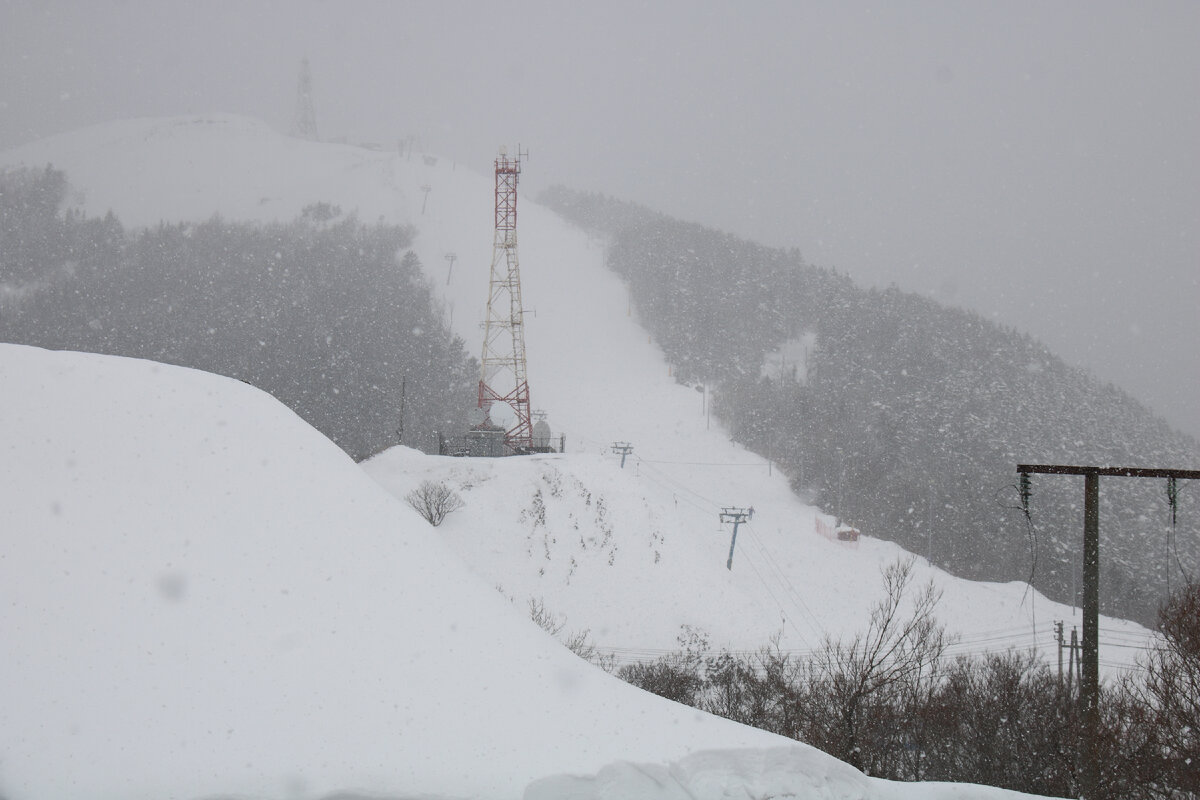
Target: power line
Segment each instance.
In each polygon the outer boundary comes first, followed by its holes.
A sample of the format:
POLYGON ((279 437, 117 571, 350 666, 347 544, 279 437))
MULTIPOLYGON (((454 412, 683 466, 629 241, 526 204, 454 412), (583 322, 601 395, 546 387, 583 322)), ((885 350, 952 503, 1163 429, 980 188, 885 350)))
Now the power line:
MULTIPOLYGON (((764 578, 759 570, 747 553, 744 559, 758 577, 760 583, 776 604, 781 613, 784 608, 784 604, 780 601, 764 578)), ((805 638, 791 621, 789 617, 784 613, 782 617, 785 624, 790 625, 800 640, 807 645, 808 643, 805 638)))
MULTIPOLYGON (((720 507, 717 503, 702 495, 681 482, 671 477, 655 467, 647 466, 647 469, 658 475, 661 481, 665 481, 680 491, 687 493, 698 499, 709 507, 701 509, 708 513, 720 507)), ((646 460, 641 458, 640 456, 634 455, 639 465, 647 464, 646 460)))
POLYGON ((760 467, 768 467, 767 462, 702 462, 680 461, 656 460, 641 459, 644 463, 665 464, 699 466, 737 466, 760 467))
MULTIPOLYGON (((774 570, 788 597, 792 600, 791 604, 818 637, 822 636, 822 631, 814 623, 815 618, 795 589, 785 577, 755 533, 754 540, 764 558, 764 562, 774 570)), ((695 497, 712 508, 720 508, 717 504, 656 468, 649 465, 669 463, 680 464, 689 462, 671 462, 645 459, 635 455, 639 465, 646 464, 648 471, 656 474, 680 490, 695 497)), ((753 561, 747 561, 763 586, 783 612, 786 607, 771 589, 766 579, 753 561)), ((791 622, 785 613, 784 620, 790 624, 801 641, 807 643, 807 639, 791 622)), ((684 497, 684 501, 701 511, 708 511, 703 506, 684 497)), ((749 527, 749 512, 741 522, 749 527)), ((750 511, 738 509, 734 511, 750 511)), ((732 509, 725 509, 726 513, 732 509)))
MULTIPOLYGON (((759 548, 768 564, 774 569, 776 577, 781 582, 797 609, 819 640, 824 633, 817 623, 817 619, 793 585, 764 546, 753 527, 748 524, 747 528, 754 544, 759 548)), ((801 640, 806 642, 802 635, 801 640)))
MULTIPOLYGON (((761 586, 782 613, 784 624, 790 628, 805 647, 777 651, 798 658, 809 658, 822 651, 810 647, 809 639, 798 629, 792 615, 785 612, 789 607, 801 617, 819 640, 824 634, 817 618, 750 522, 747 514, 740 524, 745 524, 753 547, 743 549, 743 558, 761 586), (777 584, 784 598, 772 587, 772 583, 777 584)), ((661 469, 657 465, 706 466, 764 466, 743 462, 708 462, 649 459, 630 453, 622 453, 631 456, 640 467, 645 466, 647 479, 672 493, 677 503, 681 500, 700 512, 711 513, 719 508, 725 511, 749 511, 744 509, 727 509, 661 469)), ((1023 625, 972 632, 956 640, 945 650, 949 656, 976 657, 996 652, 996 645, 1008 645, 1008 649, 1023 646, 1036 649, 1037 633, 1023 625)), ((680 649, 597 647, 601 650, 627 663, 643 663, 679 653, 680 649)), ((1106 646, 1126 650, 1149 652, 1152 648, 1143 635, 1118 629, 1106 629, 1106 646), (1114 637, 1125 641, 1111 641, 1114 637)), ((1104 666, 1109 669, 1134 670, 1141 668, 1138 664, 1105 659, 1104 666)), ((721 650, 732 655, 752 656, 763 651, 759 648, 754 650, 721 650)))

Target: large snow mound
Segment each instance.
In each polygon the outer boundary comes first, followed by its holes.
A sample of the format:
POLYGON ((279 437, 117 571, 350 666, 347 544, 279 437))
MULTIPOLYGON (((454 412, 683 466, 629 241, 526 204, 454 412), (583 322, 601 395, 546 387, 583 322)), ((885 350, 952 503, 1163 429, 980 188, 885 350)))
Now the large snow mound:
MULTIPOLYGON (((0 501, 6 510, 0 567, 0 795, 11 798, 315 797, 341 791, 393 796, 666 798, 800 796, 881 798, 926 796, 921 788, 872 780, 815 749, 676 705, 629 687, 570 654, 473 577, 422 518, 384 493, 337 448, 270 397, 236 381, 150 362, 0 344, 0 442, 0 501)), ((957 786, 955 797, 1015 796, 977 787, 957 786)))
MULTIPOLYGON (((602 246, 522 197, 522 251, 532 392, 573 450, 568 458, 473 463, 392 450, 369 467, 394 493, 441 475, 469 494, 468 507, 435 532, 335 448, 271 399, 239 383, 152 363, 0 345, 1 501, 6 510, 0 553, 0 795, 7 797, 310 797, 343 790, 367 794, 508 797, 545 797, 548 787, 634 798, 636 773, 665 775, 698 798, 715 785, 728 797, 761 797, 765 786, 820 786, 838 797, 923 797, 941 789, 874 782, 815 750, 652 698, 575 659, 496 593, 539 595, 613 640, 658 643, 682 620, 713 617, 713 597, 728 600, 719 627, 757 645, 785 619, 811 636, 857 623, 868 583, 893 546, 866 539, 855 552, 810 536, 819 511, 801 504, 770 465, 735 447, 708 414, 707 391, 675 383, 670 366, 631 315, 627 288, 604 267, 602 246), (602 543, 607 522, 621 550, 571 572, 574 537, 563 538, 547 563, 528 556, 528 506, 541 488, 551 520, 581 519, 583 544, 602 543), (760 510, 736 561, 765 570, 723 569, 728 530, 715 524, 712 503, 753 504, 760 510), (635 442, 638 453, 623 472, 604 450, 616 438, 635 442), (607 502, 604 519, 587 502, 588 484, 607 502)), ((444 159, 287 139, 252 119, 208 115, 115 122, 0 153, 0 165, 63 168, 76 191, 71 203, 92 215, 112 210, 129 226, 207 219, 288 220, 311 202, 332 202, 366 220, 417 224, 416 249, 458 333, 477 351, 491 250, 492 182, 444 159), (443 256, 458 253, 452 275, 443 256)), ((1020 617, 1012 586, 961 596, 963 620, 1002 599, 1020 617)), ((937 797, 1012 796, 979 787, 953 786, 937 797)))
POLYGON ((819 752, 794 746, 750 751, 703 751, 668 764, 620 762, 607 765, 593 776, 553 776, 537 781, 527 789, 524 800, 767 800, 771 798, 802 798, 806 800, 962 800, 1015 800, 1029 795, 988 787, 942 783, 897 783, 874 780, 857 773, 847 773, 843 764, 822 759, 819 752))
POLYGON ((378 488, 348 457, 269 396, 235 381, 149 362, 0 345, 0 442, 0 502, 6 510, 0 564, 0 794, 13 798, 188 797, 235 793, 266 797, 307 796, 359 786, 377 791, 517 798, 528 781, 554 772, 594 770, 615 759, 672 759, 698 749, 776 745, 779 738, 668 703, 625 685, 571 655, 470 574, 419 516, 378 488))

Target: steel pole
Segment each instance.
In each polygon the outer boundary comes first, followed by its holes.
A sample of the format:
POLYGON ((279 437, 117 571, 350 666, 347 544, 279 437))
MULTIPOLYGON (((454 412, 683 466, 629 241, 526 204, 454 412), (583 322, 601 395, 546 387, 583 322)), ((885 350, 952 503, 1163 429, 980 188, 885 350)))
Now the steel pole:
POLYGON ((1085 475, 1084 524, 1083 594, 1082 607, 1083 616, 1082 669, 1080 688, 1084 733, 1083 761, 1081 772, 1081 798, 1097 800, 1099 770, 1097 742, 1099 731, 1099 677, 1098 654, 1099 610, 1099 474, 1090 472, 1085 475))

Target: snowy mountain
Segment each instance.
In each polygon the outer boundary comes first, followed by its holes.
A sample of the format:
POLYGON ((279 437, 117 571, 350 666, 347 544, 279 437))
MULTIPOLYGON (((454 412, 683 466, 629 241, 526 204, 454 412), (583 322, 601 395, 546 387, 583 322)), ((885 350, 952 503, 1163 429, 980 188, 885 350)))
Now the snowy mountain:
MULTIPOLYGON (((677 383, 657 346, 631 316, 628 289, 603 263, 602 246, 537 203, 519 198, 519 237, 532 407, 546 410, 556 435, 566 436, 566 457, 503 462, 446 460, 398 450, 379 457, 364 467, 401 497, 424 478, 440 475, 463 492, 470 508, 446 523, 447 540, 478 573, 521 603, 539 598, 573 630, 589 629, 599 645, 625 652, 674 648, 682 624, 707 632, 717 647, 757 648, 779 634, 781 646, 802 651, 816 647, 827 633, 835 637, 857 631, 880 593, 879 569, 906 554, 895 545, 868 538, 849 545, 817 535, 818 524, 835 522, 793 496, 786 479, 766 461, 734 444, 711 416, 706 392, 677 383), (732 530, 717 515, 725 506, 755 508, 755 516, 740 530, 733 571, 725 568, 732 530), (623 471, 609 451, 613 441, 631 442, 635 448, 623 471), (589 493, 606 504, 602 516, 586 501, 589 493), (548 522, 537 519, 537 503, 545 505, 548 522)), ((92 216, 113 210, 127 226, 202 220, 214 215, 260 221, 289 220, 311 203, 331 202, 367 221, 379 218, 417 227, 414 249, 441 294, 454 331, 478 353, 491 258, 493 181, 431 154, 398 155, 365 148, 290 139, 251 119, 221 116, 121 121, 35 143, 0 156, 0 165, 55 166, 67 172, 79 209, 92 216)), ((1023 584, 996 585, 962 581, 921 564, 916 580, 934 579, 946 593, 938 616, 961 638, 960 651, 1051 646, 1053 621, 1078 619, 1075 610, 1026 592, 1023 584)), ((1150 634, 1139 626, 1105 619, 1101 658, 1107 667, 1127 666, 1150 634)))
MULTIPOLYGON (((1 709, 0 792, 14 797, 242 792, 264 796, 309 795, 352 786, 378 791, 516 797, 528 782, 554 773, 595 772, 611 761, 664 763, 706 748, 773 747, 785 741, 653 699, 581 663, 520 617, 533 598, 624 660, 672 649, 683 625, 704 631, 719 648, 752 649, 772 639, 797 652, 860 629, 880 590, 879 569, 906 554, 894 545, 869 538, 846 544, 818 534, 832 519, 797 499, 772 465, 734 445, 708 413, 708 393, 677 384, 659 350, 630 316, 627 287, 604 267, 601 247, 549 211, 521 198, 520 239, 532 399, 567 442, 566 454, 502 460, 452 459, 396 447, 359 467, 267 397, 237 383, 143 362, 2 348, 5 435, 4 502, 19 511, 0 560, 5 597, 0 636, 21 658, 7 660, 1 709), (435 531, 396 499, 431 477, 458 489, 468 505, 435 531), (717 518, 724 506, 754 507, 726 569, 731 530, 717 518), (635 445, 623 468, 609 446, 618 439, 635 445)), ((0 154, 0 166, 55 164, 68 173, 78 208, 94 216, 113 210, 127 226, 209 218, 287 221, 312 202, 335 203, 360 217, 415 224, 417 251, 457 333, 478 352, 491 251, 493 181, 429 154, 404 157, 369 149, 291 140, 242 117, 213 117, 115 122, 0 154)), ((933 579, 945 590, 939 616, 961 638, 960 651, 1051 645, 1051 624, 1075 613, 1015 585, 959 581, 918 561, 918 581, 933 579)), ((871 781, 804 748, 788 767, 765 755, 753 764, 730 754, 676 763, 671 778, 693 791, 711 766, 727 782, 752 773, 819 780, 827 796, 896 796, 905 789, 871 781)), ((1150 633, 1134 624, 1103 619, 1101 658, 1107 668, 1128 666, 1150 633)), ((598 796, 613 776, 649 773, 619 765, 570 785, 577 796, 598 796)), ((564 796, 569 778, 533 785, 527 797, 564 796)))

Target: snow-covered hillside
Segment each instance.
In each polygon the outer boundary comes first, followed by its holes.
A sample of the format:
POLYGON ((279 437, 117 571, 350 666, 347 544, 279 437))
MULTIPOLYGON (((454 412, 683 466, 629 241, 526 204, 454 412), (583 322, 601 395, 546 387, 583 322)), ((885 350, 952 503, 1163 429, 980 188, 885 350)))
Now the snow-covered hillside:
MULTIPOLYGON (((370 462, 366 469, 401 497, 424 477, 439 476, 460 487, 470 506, 445 524, 442 535, 477 572, 520 602, 539 597, 574 630, 589 628, 599 644, 633 655, 674 646, 683 623, 708 632, 715 646, 755 648, 779 633, 783 647, 801 651, 860 628, 879 591, 879 568, 905 554, 892 544, 864 537, 855 547, 816 535, 816 521, 833 522, 792 495, 785 478, 762 459, 734 445, 708 413, 705 388, 678 385, 669 366, 630 313, 628 290, 603 264, 603 247, 524 196, 519 201, 520 249, 532 402, 566 438, 566 457, 502 462, 444 460, 396 450, 370 462), (725 569, 732 529, 717 518, 724 506, 754 507, 754 519, 740 529, 733 571, 725 569), (613 441, 631 442, 635 448, 623 471, 609 451, 613 441), (538 502, 546 507, 546 523, 536 514, 538 502)), ((478 353, 491 256, 493 181, 433 155, 407 155, 289 139, 252 120, 216 114, 210 117, 136 120, 91 128, 0 154, 0 165, 52 163, 68 172, 79 206, 92 215, 114 210, 127 226, 206 218, 217 213, 234 219, 287 220, 313 201, 333 202, 362 219, 412 223, 417 229, 415 247, 457 333, 478 353)), ((1021 584, 991 585, 959 581, 921 562, 917 579, 933 579, 946 591, 939 615, 961 639, 961 653, 1012 646, 1051 649, 1054 620, 1077 624, 1077 611, 1028 593, 1021 584)), ((1149 635, 1142 627, 1104 619, 1101 657, 1106 668, 1129 664, 1149 635)), ((997 535, 1025 536, 1023 531, 997 531, 997 535)))
POLYGON ((0 793, 9 798, 193 797, 237 792, 261 796, 306 796, 355 787, 391 792, 518 797, 527 782, 555 772, 597 769, 610 760, 674 758, 698 748, 778 745, 778 738, 660 701, 598 671, 558 645, 467 570, 415 513, 386 495, 343 453, 271 398, 233 380, 147 362, 0 345, 1 438, 6 449, 0 472, 6 519, 0 565, 0 721, 0 793))
POLYGON ((275 400, 234 380, 150 362, 0 344, 0 500, 5 510, 0 556, 0 795, 17 800, 52 798, 314 797, 345 789, 394 796, 661 798, 687 786, 693 797, 724 797, 727 788, 765 786, 827 798, 1016 797, 998 790, 890 784, 871 780, 816 750, 677 705, 628 686, 570 654, 475 577, 416 514, 381 490, 348 457, 275 400), (563 775, 596 772, 596 779, 563 775))
MULTIPOLYGON (((787 648, 809 649, 825 635, 857 631, 877 596, 880 567, 905 554, 889 543, 864 538, 856 548, 815 535, 818 511, 794 498, 785 479, 764 460, 733 445, 708 412, 704 388, 677 384, 660 352, 630 314, 628 290, 604 265, 602 247, 528 198, 520 198, 520 249, 533 406, 547 411, 554 432, 565 434, 568 457, 530 462, 450 462, 399 451, 378 458, 366 468, 402 497, 422 475, 440 474, 464 487, 473 507, 444 528, 455 549, 486 578, 520 600, 538 596, 572 628, 590 628, 600 644, 626 650, 671 648, 683 623, 708 631, 715 644, 751 649, 780 632, 787 648), (755 517, 740 531, 733 571, 725 570, 731 526, 718 523, 723 506, 755 507, 755 517), (624 470, 606 453, 617 439, 636 447, 624 470), (539 493, 558 524, 541 524, 531 515, 539 493), (590 491, 606 501, 606 519, 596 520, 583 495, 590 491), (589 535, 616 548, 589 547, 589 535)), ((0 164, 54 164, 68 173, 80 207, 95 216, 112 209, 128 225, 203 219, 216 214, 239 219, 290 219, 307 204, 325 200, 361 217, 416 225, 415 248, 469 352, 479 351, 492 243, 492 180, 432 155, 399 156, 352 146, 320 144, 279 136, 257 121, 216 114, 199 118, 122 121, 46 140, 0 155, 0 164)), ((1076 620, 1074 609, 1026 594, 1025 586, 966 583, 922 566, 919 581, 932 577, 946 592, 940 614, 970 652, 990 646, 1051 647, 1054 619, 1076 620)), ((1144 628, 1106 619, 1102 657, 1107 667, 1129 662, 1148 635, 1144 628)), ((1017 529, 996 535, 1025 536, 1017 529)))
MULTIPOLYGON (((879 568, 907 554, 870 537, 851 545, 817 535, 817 522, 833 522, 795 497, 777 469, 734 445, 707 412, 705 387, 682 386, 632 315, 626 287, 603 265, 603 247, 523 196, 519 226, 532 401, 567 440, 567 454, 504 460, 452 459, 396 448, 360 467, 267 397, 236 382, 141 362, 0 347, 5 447, 0 500, 17 514, 2 534, 0 632, 8 657, 0 667, 0 794, 9 797, 244 794, 309 796, 339 788, 515 798, 529 781, 556 773, 598 773, 608 762, 676 762, 671 778, 701 798, 707 768, 746 787, 776 760, 720 755, 678 762, 699 749, 779 745, 781 740, 652 699, 579 662, 521 617, 531 597, 626 660, 674 648, 682 624, 703 630, 716 647, 756 648, 778 634, 781 647, 799 652, 861 629, 880 590, 879 568), (447 481, 468 503, 435 531, 396 498, 430 477, 447 481), (722 506, 754 507, 754 518, 740 530, 732 570, 726 569, 731 529, 717 520, 722 506), (635 446, 623 469, 609 446, 619 439, 635 446)), ((491 253, 493 181, 440 158, 291 140, 243 117, 218 116, 114 122, 0 154, 0 166, 52 164, 68 172, 77 206, 97 216, 111 209, 129 226, 211 217, 285 221, 313 202, 332 202, 362 219, 412 223, 418 230, 414 246, 458 333, 478 352, 491 253)), ((1055 618, 1071 624, 1073 611, 1012 585, 977 584, 954 579, 917 561, 917 581, 933 578, 945 591, 939 616, 961 638, 960 653, 1036 644, 1048 652, 1055 618)), ((885 797, 897 792, 806 749, 772 774, 821 775, 822 796, 885 797)), ((528 796, 639 796, 605 780, 648 771, 618 764, 592 778, 548 779, 528 796)), ((1128 665, 1150 633, 1130 623, 1102 619, 1102 665, 1128 665)), ((953 796, 994 796, 958 786, 953 796)))

